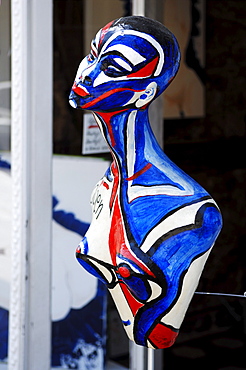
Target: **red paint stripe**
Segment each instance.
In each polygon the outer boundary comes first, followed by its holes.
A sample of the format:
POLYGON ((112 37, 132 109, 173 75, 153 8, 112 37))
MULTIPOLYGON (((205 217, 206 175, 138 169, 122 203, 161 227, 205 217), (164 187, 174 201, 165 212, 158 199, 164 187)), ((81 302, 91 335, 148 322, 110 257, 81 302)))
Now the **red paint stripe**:
POLYGON ((114 20, 110 22, 101 29, 100 39, 98 47, 100 47, 106 34, 108 31, 108 30, 114 22, 114 20))
POLYGON ((126 89, 124 88, 119 88, 117 89, 110 90, 106 92, 100 96, 89 102, 82 107, 84 108, 88 108, 104 99, 110 96, 115 93, 123 91, 126 91, 139 92, 143 90, 126 89))
MULTIPOLYGON (((114 148, 116 144, 115 139, 113 133, 111 122, 111 118, 118 113, 119 113, 119 111, 116 111, 112 112, 101 112, 97 114, 102 118, 104 122, 107 126, 110 139, 111 143, 111 144, 114 148)), ((125 109, 123 109, 120 111, 121 113, 127 110, 127 108, 125 109)))
POLYGON ((110 230, 109 239, 109 246, 112 262, 116 267, 116 254, 120 254, 136 264, 138 266, 146 273, 151 276, 155 277, 151 270, 150 270, 134 256, 128 248, 125 241, 123 222, 122 216, 120 210, 118 198, 116 198, 115 205, 112 217, 112 221, 110 230))
POLYGON ((122 221, 117 198, 116 203, 114 209, 114 211, 112 217, 112 221, 109 236, 109 248, 112 261, 113 265, 116 266, 116 256, 120 249, 121 245, 125 243, 124 240, 124 235, 122 221))
MULTIPOLYGON (((113 133, 111 122, 111 119, 114 114, 115 114, 114 112, 106 113, 101 113, 100 111, 100 115, 104 122, 107 126, 110 139, 111 143, 111 144, 114 148, 116 144, 115 139, 113 133)), ((83 107, 85 107, 84 105, 83 107)))
POLYGON ((155 347, 159 349, 167 348, 173 345, 178 335, 178 331, 175 331, 165 326, 164 324, 158 323, 155 327, 150 333, 148 338, 152 344, 154 344, 155 347))
POLYGON ((75 82, 72 87, 72 91, 73 91, 80 96, 83 97, 87 96, 87 98, 90 94, 81 87, 77 86, 75 82))
POLYGON ((126 178, 127 181, 130 181, 135 179, 141 175, 141 174, 145 173, 148 169, 152 167, 152 164, 150 163, 148 163, 145 167, 138 171, 133 175, 130 177, 126 178))
POLYGON ((168 84, 170 84, 174 78, 174 76, 170 78, 168 82, 168 84))
POLYGON ((108 190, 109 189, 109 185, 104 181, 103 180, 102 185, 108 190))
POLYGON ((134 73, 128 75, 127 77, 132 77, 130 78, 137 77, 147 77, 151 76, 154 72, 156 68, 158 61, 159 58, 157 57, 154 59, 149 63, 141 69, 138 71, 134 73))

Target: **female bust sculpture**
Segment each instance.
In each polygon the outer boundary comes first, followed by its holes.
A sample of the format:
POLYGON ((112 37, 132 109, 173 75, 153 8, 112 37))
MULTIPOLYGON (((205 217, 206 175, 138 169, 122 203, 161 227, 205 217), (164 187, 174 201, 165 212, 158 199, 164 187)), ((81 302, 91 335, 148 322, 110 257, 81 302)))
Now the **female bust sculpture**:
POLYGON ((138 344, 153 348, 165 348, 173 344, 191 299, 197 286, 205 262, 222 226, 221 215, 215 202, 204 189, 180 169, 165 155, 155 139, 149 123, 148 114, 149 104, 165 90, 177 72, 180 60, 179 48, 174 35, 158 22, 144 17, 131 16, 112 21, 99 31, 91 44, 91 52, 80 64, 70 96, 70 104, 74 107, 93 111, 97 123, 111 150, 113 162, 94 190, 91 200, 93 215, 91 226, 77 248, 77 257, 82 266, 105 283, 113 297, 128 336, 138 344))

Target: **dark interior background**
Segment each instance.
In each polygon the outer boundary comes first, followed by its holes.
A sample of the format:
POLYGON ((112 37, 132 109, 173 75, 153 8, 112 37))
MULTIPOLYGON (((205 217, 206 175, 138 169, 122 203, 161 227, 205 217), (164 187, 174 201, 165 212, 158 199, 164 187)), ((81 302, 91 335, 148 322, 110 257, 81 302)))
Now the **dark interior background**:
MULTIPOLYGON (((246 234, 245 213, 246 155, 245 126, 246 110, 245 106, 246 66, 245 40, 246 20, 246 2, 239 0, 206 0, 206 63, 205 76, 206 98, 206 117, 197 119, 185 119, 165 121, 164 132, 165 151, 171 159, 207 189, 219 205, 222 213, 224 226, 208 260, 197 290, 203 292, 214 292, 243 295, 246 290, 246 234)), ((221 369, 226 370, 246 369, 245 351, 246 339, 246 298, 195 295, 180 331, 176 346, 166 350, 164 357, 166 364, 165 369, 176 369, 180 363, 190 369, 221 369)))

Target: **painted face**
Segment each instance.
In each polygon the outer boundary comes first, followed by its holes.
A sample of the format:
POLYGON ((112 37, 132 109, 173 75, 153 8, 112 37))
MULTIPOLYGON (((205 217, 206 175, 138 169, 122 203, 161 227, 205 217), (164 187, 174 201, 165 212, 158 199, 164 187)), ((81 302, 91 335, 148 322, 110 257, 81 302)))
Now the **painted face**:
POLYGON ((155 38, 148 34, 131 29, 126 29, 119 25, 114 26, 113 21, 98 32, 91 44, 91 53, 83 59, 78 69, 73 87, 69 98, 70 103, 73 107, 97 111, 114 111, 131 107, 140 108, 149 104, 157 95, 164 85, 166 86, 172 78, 174 71, 167 69, 163 79, 163 67, 165 63, 165 54, 163 49, 159 43, 155 38))

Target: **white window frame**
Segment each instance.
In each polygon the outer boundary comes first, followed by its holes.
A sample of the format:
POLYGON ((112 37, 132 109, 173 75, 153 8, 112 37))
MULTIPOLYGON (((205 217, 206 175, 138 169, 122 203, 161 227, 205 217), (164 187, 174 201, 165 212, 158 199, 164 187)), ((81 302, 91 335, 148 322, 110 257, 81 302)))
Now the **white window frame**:
POLYGON ((51 349, 51 252, 51 224, 52 196, 51 178, 52 144, 52 6, 52 0, 11 0, 11 48, 12 52, 11 73, 12 77, 11 110, 12 115, 11 124, 11 147, 13 192, 12 201, 12 257, 10 303, 8 370, 15 370, 38 369, 46 370, 50 369, 51 349))

